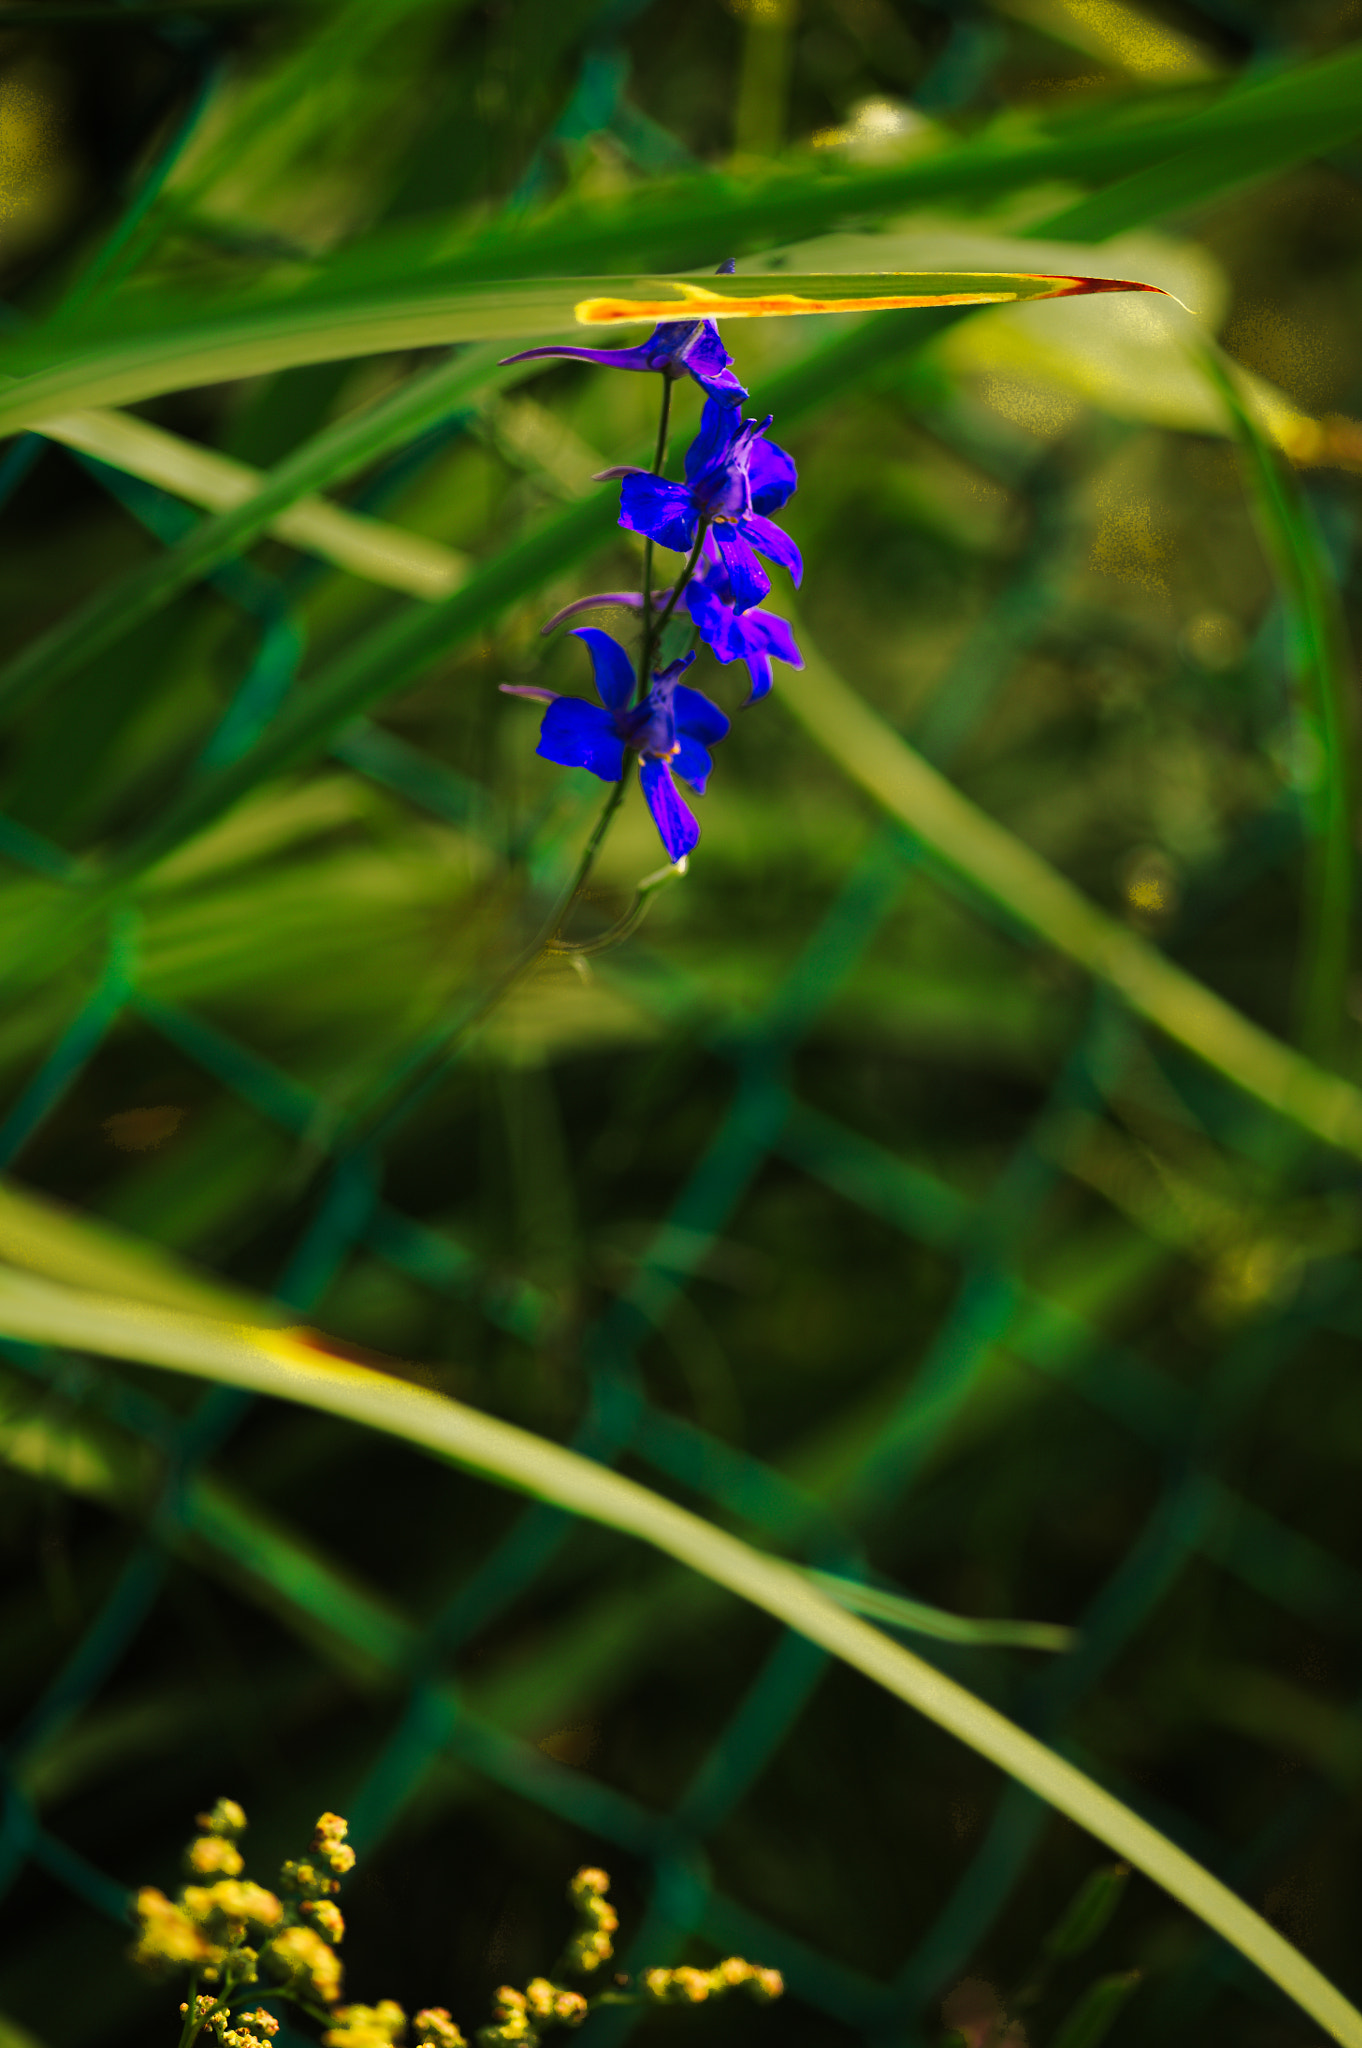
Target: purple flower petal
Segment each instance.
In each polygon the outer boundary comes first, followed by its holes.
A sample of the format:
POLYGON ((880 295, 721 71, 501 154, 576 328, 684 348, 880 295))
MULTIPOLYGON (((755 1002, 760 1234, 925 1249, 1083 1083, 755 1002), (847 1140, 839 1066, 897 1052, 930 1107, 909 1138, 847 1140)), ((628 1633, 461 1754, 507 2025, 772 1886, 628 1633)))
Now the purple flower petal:
POLYGON ((770 658, 763 650, 750 646, 744 653, 743 658, 748 668, 751 686, 746 705, 750 706, 768 694, 772 686, 773 676, 770 658))
POLYGON ((697 335, 681 352, 680 359, 690 374, 713 401, 731 408, 739 405, 749 395, 730 367, 732 359, 721 339, 717 328, 712 321, 701 322, 697 335))
POLYGON ((670 763, 674 775, 681 777, 699 793, 703 794, 713 765, 708 751, 694 738, 680 736, 670 763))
MULTIPOLYGON (((759 602, 770 591, 770 582, 739 527, 731 523, 721 523, 713 528, 723 567, 733 591, 733 608, 740 614, 759 602)), ((754 524, 749 518, 741 522, 744 529, 754 524)))
POLYGON ((790 572, 797 588, 801 580, 803 568, 801 552, 792 539, 770 520, 751 513, 740 522, 740 531, 748 542, 766 556, 790 572))
POLYGON ((574 636, 582 640, 590 653, 597 691, 604 705, 612 712, 619 712, 627 707, 632 696, 635 682, 634 666, 622 647, 609 635, 599 628, 574 629, 574 636))
POLYGON ((677 791, 667 761, 648 756, 640 762, 640 776, 645 798, 669 858, 674 863, 694 850, 700 836, 698 825, 677 791))
POLYGON ((673 693, 673 715, 678 734, 690 737, 707 745, 718 744, 730 731, 730 721, 722 710, 701 693, 685 686, 678 686, 673 693))
POLYGON ((751 448, 748 461, 748 471, 753 512, 764 515, 777 510, 786 503, 797 487, 798 479, 795 463, 786 451, 762 439, 756 439, 751 448))
POLYGON ((741 430, 742 422, 737 412, 714 398, 708 398, 703 409, 699 432, 687 451, 685 459, 685 471, 688 483, 693 484, 707 472, 724 462, 741 430))
POLYGON ((689 491, 683 486, 649 474, 625 476, 621 485, 620 526, 643 534, 678 553, 688 553, 694 541, 698 515, 689 491))
POLYGON ((560 696, 550 704, 543 721, 537 754, 560 765, 582 767, 606 782, 618 782, 623 774, 624 745, 608 712, 570 696, 560 696))

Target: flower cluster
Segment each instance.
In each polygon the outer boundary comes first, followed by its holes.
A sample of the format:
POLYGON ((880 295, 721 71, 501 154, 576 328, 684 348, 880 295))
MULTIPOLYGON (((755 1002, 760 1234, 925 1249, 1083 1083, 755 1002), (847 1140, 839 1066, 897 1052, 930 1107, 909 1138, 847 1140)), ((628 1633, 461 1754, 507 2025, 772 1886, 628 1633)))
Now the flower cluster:
MULTIPOLYGON (((322 2048, 469 2048, 446 2008, 421 2009, 412 2020, 395 2000, 340 2006, 341 1966, 333 1951, 345 1929, 333 1897, 355 1860, 344 1820, 330 1812, 319 1817, 307 1856, 283 1864, 277 1894, 245 1880, 238 1842, 247 1822, 237 1803, 221 1799, 210 1814, 198 1816, 199 1832, 184 1856, 190 1875, 213 1877, 211 1886, 187 1883, 175 1903, 151 1886, 139 1893, 135 1907, 140 1931, 132 1960, 158 1974, 177 1969, 191 1973, 179 2048, 190 2048, 206 2032, 220 2048, 270 2048, 280 2022, 264 2005, 243 2011, 238 2000, 249 1986, 266 1982, 265 1996, 289 1999, 323 2027, 322 2048)), ((567 1890, 576 1923, 552 1976, 532 1978, 522 1990, 504 1985, 493 1994, 493 2021, 477 2033, 478 2048, 537 2048, 545 2029, 579 2027, 597 2003, 696 2003, 742 1985, 763 2003, 781 1995, 780 1973, 732 1957, 708 1971, 687 1967, 647 1970, 635 1991, 623 1975, 604 1980, 619 1920, 608 1899, 610 1877, 597 1867, 578 1870, 567 1890), (591 1996, 559 1978, 595 1979, 602 1987, 591 1996)))
POLYGON ((750 676, 749 705, 771 690, 773 660, 803 666, 789 624, 760 606, 772 587, 762 557, 801 581, 802 561, 796 544, 772 519, 798 486, 794 460, 766 437, 772 420, 743 417, 745 397, 713 320, 662 323, 646 341, 626 350, 549 345, 506 360, 557 355, 629 371, 652 371, 663 378, 663 427, 653 470, 628 465, 601 472, 597 481, 620 481, 620 526, 645 540, 645 590, 607 593, 576 599, 546 624, 546 633, 572 614, 620 606, 638 615, 641 644, 637 659, 597 627, 574 629, 591 656, 599 705, 534 686, 502 684, 505 693, 546 702, 537 752, 549 761, 584 768, 605 782, 620 784, 631 758, 638 762, 644 796, 671 862, 682 862, 699 842, 699 826, 677 787, 677 778, 702 795, 712 766, 709 750, 727 734, 730 720, 708 698, 678 681, 703 643, 722 665, 742 660, 750 676), (684 482, 663 475, 670 383, 686 374, 706 393, 700 428, 684 459, 684 482), (684 556, 684 568, 671 588, 651 588, 654 545, 684 556), (662 660, 664 632, 675 641, 674 623, 688 629, 690 648, 662 660))
POLYGON ((277 2030, 278 2021, 267 2011, 241 2012, 232 2004, 240 1992, 267 1983, 309 2010, 330 2013, 341 1993, 342 1969, 334 1948, 344 1936, 344 1922, 333 1900, 339 1878, 354 1866, 354 1851, 345 1841, 346 1821, 329 1812, 318 1818, 307 1856, 284 1863, 276 1891, 243 1878, 244 1859, 238 1846, 247 1818, 238 1803, 224 1799, 198 1818, 199 1834, 187 1845, 184 1861, 191 1880, 206 1876, 212 1883, 186 1882, 174 1902, 153 1886, 141 1889, 134 1904, 139 1931, 131 1959, 156 1975, 185 1968, 193 1975, 193 1994, 183 2005, 186 2045, 208 2029, 223 2048, 260 2048, 277 2030), (197 1991, 200 1984, 215 1987, 209 1994, 197 1991))

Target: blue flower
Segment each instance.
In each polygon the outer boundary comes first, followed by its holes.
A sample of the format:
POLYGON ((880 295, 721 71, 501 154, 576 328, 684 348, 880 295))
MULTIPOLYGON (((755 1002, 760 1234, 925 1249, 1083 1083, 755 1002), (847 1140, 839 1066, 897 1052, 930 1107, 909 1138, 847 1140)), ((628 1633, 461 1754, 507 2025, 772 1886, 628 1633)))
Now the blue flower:
POLYGON ((705 557, 685 591, 685 603, 702 639, 721 663, 744 660, 752 682, 748 703, 754 703, 768 693, 772 685, 772 658, 801 669, 804 663, 788 622, 773 613, 752 607, 740 614, 733 609, 732 586, 717 552, 710 554, 712 533, 706 535, 705 557))
POLYGON ((772 416, 759 423, 711 399, 705 403, 700 430, 685 459, 686 483, 676 483, 632 466, 604 471, 598 480, 622 478, 620 524, 680 553, 690 553, 702 520, 707 522, 728 579, 735 611, 745 612, 768 593, 771 582, 753 553, 754 548, 790 571, 797 585, 802 574, 802 558, 793 541, 765 515, 783 506, 797 486, 797 472, 791 456, 763 438, 772 416))
POLYGON ((712 320, 662 322, 646 340, 628 349, 595 349, 581 346, 551 345, 537 347, 502 360, 507 364, 540 357, 562 357, 625 370, 658 372, 674 380, 688 373, 701 386, 708 398, 725 407, 737 408, 748 394, 730 367, 732 360, 712 320))
POLYGON ((691 654, 655 674, 648 694, 633 707, 634 668, 624 649, 601 629, 573 629, 588 647, 603 709, 581 699, 530 686, 500 685, 505 693, 547 702, 537 754, 561 765, 583 767, 607 783, 622 779, 626 753, 638 754, 643 793, 671 862, 692 852, 700 837, 699 827, 676 788, 674 775, 679 775, 702 794, 713 763, 707 750, 729 732, 729 718, 704 696, 676 681, 695 659, 691 654))

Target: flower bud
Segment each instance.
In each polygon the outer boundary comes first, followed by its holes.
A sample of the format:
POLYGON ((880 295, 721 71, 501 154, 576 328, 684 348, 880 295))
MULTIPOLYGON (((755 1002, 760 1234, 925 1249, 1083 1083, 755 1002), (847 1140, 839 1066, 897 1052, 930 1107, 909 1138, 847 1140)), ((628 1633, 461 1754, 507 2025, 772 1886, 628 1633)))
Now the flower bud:
POLYGON ((414 2037, 417 2048, 467 2048, 467 2043, 445 2008, 431 2008, 418 2012, 413 2022, 414 2037))
POLYGON ((210 1812, 196 1816, 196 1824, 203 1833, 221 1836, 229 1840, 236 1840, 247 1828, 247 1819, 243 1809, 236 1801, 220 1797, 210 1812))

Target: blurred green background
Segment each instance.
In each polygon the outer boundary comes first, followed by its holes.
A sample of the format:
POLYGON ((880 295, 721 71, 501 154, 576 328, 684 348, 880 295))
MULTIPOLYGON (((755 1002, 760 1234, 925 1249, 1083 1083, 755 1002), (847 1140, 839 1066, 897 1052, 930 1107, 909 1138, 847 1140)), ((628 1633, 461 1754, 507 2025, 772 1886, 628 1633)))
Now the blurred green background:
MULTIPOLYGON (((916 1645, 1114 1788, 1236 1887, 1355 1997, 1362 1884, 1362 1198, 1356 1161, 1312 1143, 1132 1016, 871 801, 774 698, 736 721, 701 809, 702 847, 638 935, 579 970, 547 958, 440 1062, 576 858, 600 785, 534 757, 535 719, 498 682, 585 689, 582 650, 538 627, 564 601, 638 580, 593 469, 632 457, 654 428, 655 381, 548 363, 494 380, 495 345, 462 396, 333 489, 336 504, 431 542, 406 582, 267 535, 64 662, 53 634, 160 562, 211 501, 124 460, 93 428, 20 433, 0 453, 0 1253, 24 1265, 49 1219, 78 1214, 111 1279, 150 1242, 478 1405, 603 1457, 777 1549, 971 1616, 1069 1624, 1070 1651, 916 1645), (270 734, 368 663, 349 711, 275 759, 270 734), (88 877, 122 860, 138 878, 112 912, 88 877)), ((707 268, 1088 270, 1164 284, 1192 313, 1116 296, 992 311, 731 323, 724 338, 802 480, 784 520, 806 555, 800 629, 841 678, 1008 831, 1259 1024, 1362 1079, 1348 889, 1362 352, 1362 91, 1346 85, 1362 12, 1319 0, 693 0, 303 0, 281 5, 41 2, 0 8, 0 355, 170 307, 292 303, 429 279, 707 268), (1240 365, 1258 442, 1246 446, 1186 343, 1201 323, 1240 365)), ((783 2005, 651 2016, 650 2040, 936 2043, 951 1987, 979 1978, 1046 2044, 1093 1980, 1138 1970, 1112 2041, 1306 2048, 1319 2034, 1148 1883, 1133 1881, 1098 1942, 1019 2004, 1049 1930, 1103 1852, 942 1733, 681 1569, 338 1422, 140 1369, 0 1343, 0 1690, 5 1728, 0 2033, 5 2048, 117 2048, 173 2039, 175 2001, 124 1964, 126 1889, 173 1882, 192 1813, 224 1791, 245 1804, 259 1878, 327 1806, 350 1815, 362 1862, 347 1891, 349 1993, 448 2006, 471 2029, 494 1985, 548 1966, 568 1926, 561 1885, 584 1859, 611 1869, 631 1966, 740 1950, 787 1972, 783 2005)), ((424 349, 286 367, 136 401, 132 416, 261 471, 444 356, 424 349)), ((636 794, 610 837, 577 929, 603 928, 660 856, 636 794)), ((697 681, 736 712, 746 676, 705 661, 697 681)))

